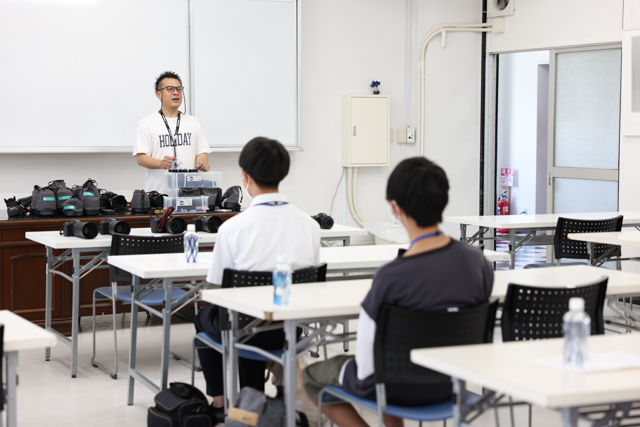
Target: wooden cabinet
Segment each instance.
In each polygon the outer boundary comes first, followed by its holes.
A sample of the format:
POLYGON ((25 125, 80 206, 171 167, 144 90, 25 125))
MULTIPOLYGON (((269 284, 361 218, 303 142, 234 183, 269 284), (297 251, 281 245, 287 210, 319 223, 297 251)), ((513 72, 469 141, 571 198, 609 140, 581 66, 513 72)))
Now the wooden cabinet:
MULTIPOLYGON (((25 231, 55 231, 60 229, 61 225, 70 220, 69 218, 46 218, 38 217, 19 219, 7 219, 5 212, 0 219, 0 309, 7 309, 37 324, 44 326, 45 314, 46 251, 44 245, 25 239, 25 231)), ((62 277, 53 275, 52 326, 63 334, 71 334, 71 312, 72 288, 71 283, 62 277)), ((98 287, 109 285, 109 270, 105 269, 96 269, 81 279, 80 294, 80 316, 91 316, 93 290, 98 287)), ((149 215, 123 215, 116 218, 129 222, 132 228, 149 226, 149 215)), ((98 305, 98 313, 103 314, 111 313, 111 302, 105 302, 98 305)), ((71 275, 72 266, 70 261, 59 268, 65 273, 71 275)), ((80 220, 98 223, 107 217, 93 217, 80 220)), ((237 213, 215 213, 224 221, 237 213)), ((187 222, 199 214, 181 215, 187 222)), ((53 251, 57 255, 63 251, 53 251)), ((118 306, 116 310, 121 311, 122 307, 118 306)), ((129 305, 124 310, 129 311, 129 305)))

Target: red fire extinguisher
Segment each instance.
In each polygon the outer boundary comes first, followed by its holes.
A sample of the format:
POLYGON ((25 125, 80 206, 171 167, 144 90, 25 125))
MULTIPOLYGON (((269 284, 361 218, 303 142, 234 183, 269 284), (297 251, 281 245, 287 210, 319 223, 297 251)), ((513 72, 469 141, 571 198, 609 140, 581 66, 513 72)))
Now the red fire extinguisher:
MULTIPOLYGON (((498 210, 498 215, 509 215, 509 203, 508 199, 507 190, 503 190, 501 195, 499 197, 498 204, 497 202, 498 210)), ((499 233, 508 233, 509 229, 497 229, 496 231, 499 233)))

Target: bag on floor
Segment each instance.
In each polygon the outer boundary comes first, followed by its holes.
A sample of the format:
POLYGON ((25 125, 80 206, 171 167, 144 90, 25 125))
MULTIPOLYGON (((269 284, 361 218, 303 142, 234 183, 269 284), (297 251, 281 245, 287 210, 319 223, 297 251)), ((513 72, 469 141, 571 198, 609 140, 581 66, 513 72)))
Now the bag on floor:
POLYGON ((278 388, 278 396, 275 398, 268 397, 263 393, 251 387, 243 387, 240 391, 233 406, 229 407, 227 416, 225 420, 225 427, 280 427, 284 425, 284 403, 281 396, 281 387, 278 388))
POLYGON ((169 389, 159 392, 154 399, 156 406, 148 408, 147 427, 212 427, 216 425, 215 416, 204 394, 197 388, 189 384, 176 382, 177 383, 171 383, 169 389))

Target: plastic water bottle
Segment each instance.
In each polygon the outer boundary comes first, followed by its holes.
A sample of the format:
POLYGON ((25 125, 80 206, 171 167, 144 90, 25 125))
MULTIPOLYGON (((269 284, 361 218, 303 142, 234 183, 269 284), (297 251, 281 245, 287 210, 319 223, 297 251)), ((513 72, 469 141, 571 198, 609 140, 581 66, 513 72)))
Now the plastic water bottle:
POLYGON ((277 262, 276 267, 273 272, 272 279, 274 287, 274 304, 279 306, 290 305, 290 291, 292 280, 292 270, 290 265, 286 262, 286 258, 282 255, 277 256, 277 262))
POLYGON ((197 259, 198 253, 198 236, 195 229, 195 224, 187 224, 187 231, 184 235, 184 251, 186 258, 187 263, 195 263, 197 259))
POLYGON ((563 317, 564 353, 563 361, 565 365, 582 369, 589 360, 589 355, 587 341, 591 331, 591 320, 588 314, 584 311, 585 303, 583 298, 571 298, 569 301, 569 310, 563 317))

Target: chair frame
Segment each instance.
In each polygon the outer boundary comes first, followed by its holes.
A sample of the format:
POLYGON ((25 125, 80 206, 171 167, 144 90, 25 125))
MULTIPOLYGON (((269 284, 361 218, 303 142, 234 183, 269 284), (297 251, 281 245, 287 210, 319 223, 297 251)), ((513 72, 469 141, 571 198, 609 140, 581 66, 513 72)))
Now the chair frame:
MULTIPOLYGON (((492 298, 486 302, 473 307, 435 311, 424 311, 407 309, 385 305, 380 310, 376 323, 376 332, 374 344, 374 359, 376 386, 376 412, 378 416, 378 426, 383 427, 383 417, 387 409, 386 382, 410 384, 434 384, 450 382, 449 376, 412 364, 409 360, 410 350, 414 348, 485 343, 492 343, 498 299, 492 298), (393 339, 398 330, 414 330, 416 324, 449 325, 450 328, 426 328, 422 336, 416 333, 411 342, 403 342, 393 339), (400 351, 405 359, 400 362, 401 369, 395 371, 387 363, 386 357, 391 340, 396 341, 393 346, 401 345, 400 351), (456 331, 464 331, 469 334, 469 323, 465 321, 473 315, 485 317, 485 324, 475 324, 471 337, 462 339, 456 331), (402 321, 397 318, 406 315, 411 316, 409 321, 402 321)), ((354 405, 360 405, 357 398, 350 399, 343 394, 336 393, 329 387, 324 387, 320 393, 318 401, 318 425, 321 425, 322 405, 348 402, 354 405), (337 398, 339 402, 323 402, 324 393, 337 398)), ((394 357, 398 359, 398 349, 394 357)), ((369 406, 363 408, 370 410, 369 406)))

